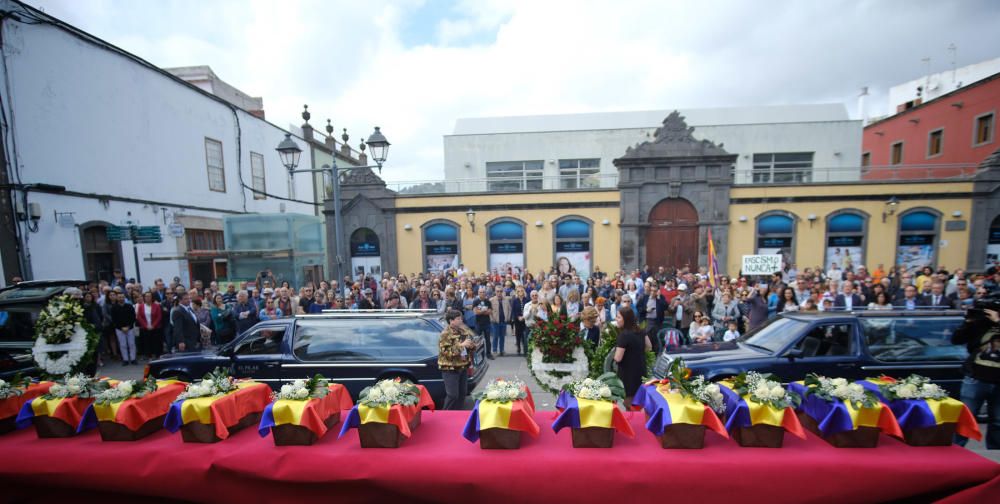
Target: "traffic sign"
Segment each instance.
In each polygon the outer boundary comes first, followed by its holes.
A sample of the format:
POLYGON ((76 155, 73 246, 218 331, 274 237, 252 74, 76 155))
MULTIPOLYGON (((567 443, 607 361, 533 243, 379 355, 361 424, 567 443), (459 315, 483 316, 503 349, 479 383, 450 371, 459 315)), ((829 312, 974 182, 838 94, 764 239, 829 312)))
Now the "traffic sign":
POLYGON ((106 236, 109 241, 124 241, 131 240, 132 238, 131 228, 122 226, 107 226, 106 231, 106 236))
POLYGON ((132 228, 133 241, 136 243, 162 243, 162 238, 161 231, 159 226, 137 226, 132 228))

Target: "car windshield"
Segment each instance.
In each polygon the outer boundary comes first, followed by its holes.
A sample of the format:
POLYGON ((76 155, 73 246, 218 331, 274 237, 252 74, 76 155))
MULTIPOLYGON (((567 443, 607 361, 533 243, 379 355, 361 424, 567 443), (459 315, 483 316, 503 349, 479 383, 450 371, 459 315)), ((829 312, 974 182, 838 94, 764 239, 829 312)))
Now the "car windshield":
POLYGON ((788 318, 776 318, 766 323, 762 326, 752 331, 743 339, 743 343, 752 347, 774 353, 778 352, 800 336, 802 330, 807 324, 804 322, 788 318))
POLYGON ((66 285, 59 285, 55 286, 17 287, 0 292, 0 301, 41 297, 48 297, 64 290, 69 286, 66 285))
POLYGON ((404 320, 398 319, 349 319, 305 320, 296 322, 293 352, 298 359, 305 361, 345 360, 350 361, 412 361, 426 359, 438 354, 439 329, 427 321, 419 319, 404 320))
POLYGON ((34 306, 30 307, 24 306, 19 306, 15 307, 6 307, 0 308, 0 342, 31 342, 34 338, 34 326, 40 312, 40 307, 34 306))

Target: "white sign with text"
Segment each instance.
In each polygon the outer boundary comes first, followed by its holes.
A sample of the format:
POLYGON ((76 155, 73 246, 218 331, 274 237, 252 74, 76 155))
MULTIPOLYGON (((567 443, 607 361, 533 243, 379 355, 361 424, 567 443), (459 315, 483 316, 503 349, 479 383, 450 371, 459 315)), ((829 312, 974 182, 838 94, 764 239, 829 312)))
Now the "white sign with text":
POLYGON ((782 270, 782 257, 779 253, 775 255, 742 255, 742 275, 746 276, 761 275, 770 275, 782 270))

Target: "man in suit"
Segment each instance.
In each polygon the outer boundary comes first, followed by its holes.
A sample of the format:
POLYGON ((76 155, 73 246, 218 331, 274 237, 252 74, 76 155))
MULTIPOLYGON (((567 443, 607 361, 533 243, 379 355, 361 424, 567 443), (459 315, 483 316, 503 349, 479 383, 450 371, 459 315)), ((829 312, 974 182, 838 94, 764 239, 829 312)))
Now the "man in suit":
POLYGON ((185 292, 180 298, 179 302, 171 311, 170 315, 172 330, 172 341, 176 344, 178 351, 191 351, 195 350, 200 339, 200 325, 194 312, 191 307, 190 295, 185 292))
POLYGON ((854 286, 853 282, 845 281, 842 289, 842 293, 837 295, 834 301, 834 309, 841 311, 849 311, 861 309, 864 309, 862 298, 854 292, 854 286))
POLYGON ((931 284, 931 292, 923 296, 924 306, 940 309, 949 309, 953 308, 953 304, 945 294, 945 288, 943 282, 936 280, 931 284))
POLYGON ((904 292, 904 296, 894 302, 894 307, 901 310, 914 310, 923 307, 924 303, 922 299, 917 296, 917 288, 913 285, 905 285, 903 292, 904 292))

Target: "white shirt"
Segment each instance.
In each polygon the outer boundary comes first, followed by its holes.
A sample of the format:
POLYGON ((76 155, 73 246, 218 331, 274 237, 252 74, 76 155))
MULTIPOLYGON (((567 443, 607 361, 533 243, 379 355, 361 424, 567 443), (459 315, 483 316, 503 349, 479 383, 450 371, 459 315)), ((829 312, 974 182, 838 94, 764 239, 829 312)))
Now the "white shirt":
POLYGON ((740 336, 741 335, 737 331, 727 330, 724 335, 723 337, 723 341, 731 341, 739 338, 740 336))
POLYGON ((152 306, 144 303, 143 308, 144 313, 147 323, 147 327, 151 327, 152 325, 152 306))

